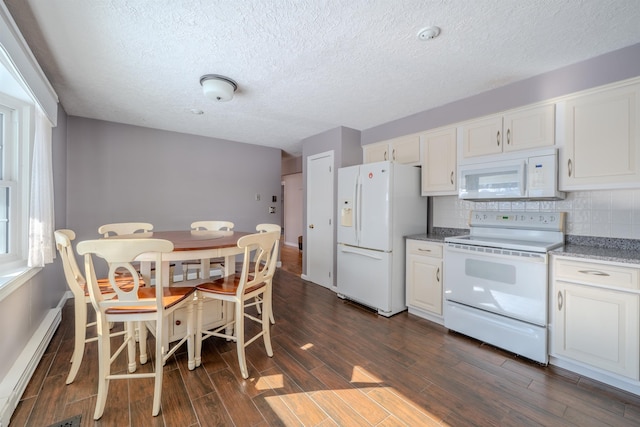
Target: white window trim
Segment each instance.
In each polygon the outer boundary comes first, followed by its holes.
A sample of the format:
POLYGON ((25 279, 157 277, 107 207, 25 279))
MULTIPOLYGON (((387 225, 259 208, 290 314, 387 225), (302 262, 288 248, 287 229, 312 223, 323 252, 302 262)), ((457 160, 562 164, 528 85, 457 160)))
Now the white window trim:
POLYGON ((18 150, 18 152, 8 153, 13 162, 10 166, 10 180, 16 183, 13 189, 18 192, 18 196, 12 200, 10 216, 10 233, 19 238, 13 239, 14 246, 10 250, 10 254, 0 254, 0 288, 11 282, 23 276, 24 271, 28 270, 27 265, 28 250, 29 198, 31 175, 31 157, 33 141, 34 123, 34 106, 22 101, 0 93, 0 103, 13 110, 12 119, 14 126, 14 143, 4 145, 18 150))

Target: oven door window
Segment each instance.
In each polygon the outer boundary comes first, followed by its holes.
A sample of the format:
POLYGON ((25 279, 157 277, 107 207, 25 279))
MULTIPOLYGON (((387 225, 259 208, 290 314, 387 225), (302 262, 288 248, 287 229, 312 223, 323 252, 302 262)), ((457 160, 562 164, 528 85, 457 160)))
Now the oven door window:
POLYGON ((527 258, 516 256, 485 255, 463 250, 446 248, 445 252, 444 277, 445 299, 539 325, 545 325, 547 321, 547 267, 546 258, 527 258))
POLYGON ((512 264, 508 264, 474 259, 467 259, 465 263, 465 275, 469 277, 478 278, 489 281, 504 283, 510 285, 516 285, 516 266, 512 264))

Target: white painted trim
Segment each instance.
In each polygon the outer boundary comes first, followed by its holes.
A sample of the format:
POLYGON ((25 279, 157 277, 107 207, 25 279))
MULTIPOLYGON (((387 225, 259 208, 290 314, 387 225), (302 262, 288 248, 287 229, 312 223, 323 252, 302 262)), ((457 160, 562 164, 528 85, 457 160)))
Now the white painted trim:
POLYGON ((0 52, 5 54, 11 66, 10 72, 15 74, 20 83, 26 85, 25 89, 36 101, 40 106, 54 127, 57 125, 58 96, 48 80, 18 28, 7 8, 4 2, 0 1, 0 52))
POLYGON ((12 415, 17 405, 51 340, 61 321, 61 305, 64 305, 64 297, 59 306, 49 311, 40 325, 0 385, 0 427, 8 426, 12 415))
POLYGON ((6 298, 12 293, 26 283, 43 269, 39 267, 23 267, 25 268, 18 269, 10 273, 0 276, 0 302, 6 298))

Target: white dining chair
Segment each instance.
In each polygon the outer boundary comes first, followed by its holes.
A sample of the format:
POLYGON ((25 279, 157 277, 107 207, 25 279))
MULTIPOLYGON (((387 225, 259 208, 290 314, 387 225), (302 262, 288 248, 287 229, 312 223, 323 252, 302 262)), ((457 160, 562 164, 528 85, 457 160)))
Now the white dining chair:
MULTIPOLYGON (((78 266, 72 244, 76 236, 75 231, 68 229, 62 229, 54 231, 56 246, 60 256, 66 281, 68 286, 74 297, 74 347, 71 360, 71 367, 66 380, 66 384, 70 384, 75 380, 83 358, 86 344, 97 340, 97 337, 87 337, 88 329, 96 326, 96 322, 88 322, 87 305, 90 301, 89 292, 86 285, 86 281, 78 266)), ((98 279, 100 291, 105 299, 113 298, 116 294, 107 283, 107 279, 98 279)), ((132 277, 118 277, 117 282, 118 287, 132 288, 132 277)), ((112 336, 121 335, 125 332, 115 332, 112 336)))
MULTIPOLYGON (((102 235, 106 238, 118 236, 132 235, 140 233, 146 234, 152 232, 154 228, 153 224, 144 222, 122 222, 120 223, 116 223, 104 224, 98 228, 98 233, 102 235)), ((171 263, 169 273, 170 283, 173 283, 175 275, 175 263, 171 263)), ((140 268, 139 263, 133 263, 136 267, 137 271, 140 272, 140 268)), ((154 271, 152 268, 152 274, 154 271)), ((150 280, 153 278, 147 278, 150 280)))
MULTIPOLYGON (((191 223, 191 230, 201 230, 218 231, 222 230, 231 231, 234 227, 234 223, 230 221, 216 220, 205 220, 201 221, 196 221, 191 223)), ((201 260, 187 260, 182 262, 183 276, 183 280, 188 280, 189 271, 194 270, 196 274, 196 278, 203 278, 201 260)), ((224 266, 224 259, 212 259, 210 262, 210 269, 222 270, 224 266)))
MULTIPOLYGON (((273 267, 277 266, 277 261, 279 258, 279 245, 281 233, 281 226, 277 224, 264 223, 256 225, 256 231, 261 232, 278 232, 278 239, 274 247, 272 256, 275 257, 276 262, 273 267)), ((269 316, 271 324, 275 324, 274 314, 272 306, 269 309, 269 316)), ((256 302, 261 303, 261 296, 256 296, 256 302)), ((261 304, 255 305, 260 313, 261 308, 261 304)), ((269 301, 272 303, 272 295, 270 295, 269 301)), ((269 292, 271 292, 272 286, 269 287, 269 292)), ((270 278, 273 279, 273 276, 270 278)))
POLYGON ((279 232, 265 232, 246 235, 238 240, 238 247, 244 250, 242 271, 216 280, 200 284, 196 287, 198 292, 196 318, 195 355, 195 363, 198 367, 201 363, 202 341, 210 337, 219 337, 236 342, 237 357, 242 377, 246 379, 249 377, 245 354, 245 348, 262 336, 267 355, 272 358, 273 354, 270 337, 269 311, 271 306, 271 294, 270 289, 275 268, 276 259, 273 255, 275 246, 279 238, 279 232), (224 324, 212 330, 204 330, 202 322, 203 302, 205 298, 211 298, 234 304, 234 315, 226 320, 224 324), (261 324, 260 332, 248 339, 245 338, 245 318, 261 324), (255 299, 256 295, 262 297, 262 312, 255 314, 246 310, 259 304, 255 299), (256 255, 253 261, 250 257, 255 250, 256 255))
POLYGON ((115 380, 139 378, 154 378, 153 416, 157 416, 160 410, 163 370, 163 366, 167 360, 183 343, 187 342, 188 368, 194 369, 193 310, 195 287, 170 287, 158 282, 155 287, 140 287, 141 282, 131 261, 142 254, 152 255, 158 278, 162 278, 162 254, 173 252, 173 243, 167 240, 157 239, 100 239, 80 242, 77 246, 78 253, 84 256, 85 271, 91 302, 96 312, 97 324, 99 367, 98 390, 94 419, 99 420, 104 412, 110 380, 115 380), (140 322, 150 328, 155 337, 155 365, 152 373, 136 373, 134 324, 140 322), (181 307, 187 307, 187 334, 169 349, 163 339, 168 316, 181 307), (96 278, 94 261, 100 258, 107 264, 109 283, 117 295, 111 299, 105 299, 100 291, 100 285, 96 278), (110 322, 117 323, 124 323, 126 334, 122 344, 112 353, 108 326, 110 322), (125 348, 127 348, 129 373, 117 374, 111 372, 112 365, 125 348), (117 287, 118 273, 123 271, 133 278, 133 286, 126 290, 117 287))

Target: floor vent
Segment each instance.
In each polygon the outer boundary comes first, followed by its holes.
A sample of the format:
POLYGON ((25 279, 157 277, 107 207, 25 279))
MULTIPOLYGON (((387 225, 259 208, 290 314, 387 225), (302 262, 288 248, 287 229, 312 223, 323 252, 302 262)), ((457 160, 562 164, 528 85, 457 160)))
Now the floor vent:
POLYGON ((81 415, 76 415, 76 416, 66 419, 57 423, 52 424, 48 427, 80 427, 81 425, 81 415))

